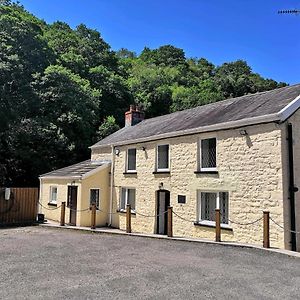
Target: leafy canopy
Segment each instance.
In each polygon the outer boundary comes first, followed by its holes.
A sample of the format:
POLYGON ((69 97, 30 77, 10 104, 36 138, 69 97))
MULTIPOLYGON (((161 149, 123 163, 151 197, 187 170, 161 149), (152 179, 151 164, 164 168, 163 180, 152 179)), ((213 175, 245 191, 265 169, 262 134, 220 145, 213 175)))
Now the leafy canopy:
POLYGON ((68 24, 59 21, 52 24, 48 24, 31 14, 16 2, 8 0, 0 0, 0 185, 37 185, 39 174, 86 159, 90 156, 88 146, 119 129, 124 123, 124 113, 133 102, 143 107, 148 118, 228 98, 272 89, 286 85, 270 79, 266 79, 253 72, 248 64, 242 60, 226 63, 216 66, 204 58, 187 58, 183 49, 170 45, 165 45, 155 49, 145 48, 139 55, 123 47, 115 53, 97 30, 87 28, 83 23, 73 29, 68 24))

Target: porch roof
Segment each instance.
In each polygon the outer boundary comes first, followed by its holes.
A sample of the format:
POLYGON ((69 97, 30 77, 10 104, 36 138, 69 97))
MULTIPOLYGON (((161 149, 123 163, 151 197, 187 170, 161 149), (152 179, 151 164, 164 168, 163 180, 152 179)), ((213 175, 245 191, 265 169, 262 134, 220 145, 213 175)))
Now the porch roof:
POLYGON ((92 161, 91 159, 75 164, 59 169, 43 174, 39 177, 42 179, 46 178, 51 179, 51 178, 72 179, 83 179, 93 174, 99 170, 109 166, 111 162, 107 161, 92 161))

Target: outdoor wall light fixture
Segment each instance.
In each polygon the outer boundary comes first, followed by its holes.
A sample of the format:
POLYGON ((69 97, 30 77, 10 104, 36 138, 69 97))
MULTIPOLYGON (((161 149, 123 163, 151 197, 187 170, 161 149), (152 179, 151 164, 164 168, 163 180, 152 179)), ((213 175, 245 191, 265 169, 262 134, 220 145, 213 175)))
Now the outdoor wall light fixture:
POLYGON ((145 149, 144 145, 141 149, 144 151, 146 151, 146 147, 145 149))
POLYGON ((163 189, 163 182, 160 182, 159 185, 159 189, 163 189))
POLYGON ((119 156, 120 152, 120 151, 117 147, 115 150, 115 155, 119 156))
POLYGON ((74 179, 71 183, 71 186, 74 186, 75 185, 75 181, 74 179))
POLYGON ((248 134, 246 130, 240 130, 239 132, 241 136, 247 136, 248 134))

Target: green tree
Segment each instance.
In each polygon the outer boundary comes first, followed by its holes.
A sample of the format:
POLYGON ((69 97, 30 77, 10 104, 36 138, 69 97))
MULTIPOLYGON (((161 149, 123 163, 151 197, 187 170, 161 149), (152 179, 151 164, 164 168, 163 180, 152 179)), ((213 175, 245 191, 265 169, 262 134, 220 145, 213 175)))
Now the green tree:
POLYGON ((141 60, 142 60, 148 63, 152 63, 156 65, 168 66, 173 67, 183 64, 183 65, 186 64, 185 54, 183 50, 175 47, 171 45, 164 45, 166 46, 162 46, 157 49, 152 50, 146 47, 145 47, 140 56, 141 60))
POLYGON ((99 127, 97 133, 97 140, 100 140, 106 137, 111 134, 120 129, 120 126, 117 124, 115 119, 114 116, 109 116, 105 118, 103 122, 99 127))
POLYGON ((49 66, 42 75, 37 75, 33 84, 34 89, 40 101, 40 106, 39 115, 43 120, 52 123, 57 135, 65 145, 65 150, 68 157, 71 153, 75 160, 83 157, 88 152, 87 148, 93 138, 98 121, 97 118, 97 112, 100 105, 100 101, 101 91, 91 88, 89 81, 80 77, 80 76, 61 66, 49 66))

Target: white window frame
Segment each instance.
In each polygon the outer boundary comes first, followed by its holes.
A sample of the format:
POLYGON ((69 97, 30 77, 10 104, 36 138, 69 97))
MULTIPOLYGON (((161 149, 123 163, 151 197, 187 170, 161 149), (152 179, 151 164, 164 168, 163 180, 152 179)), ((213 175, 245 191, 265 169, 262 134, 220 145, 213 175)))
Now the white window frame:
POLYGON ((215 137, 209 137, 205 138, 201 138, 199 141, 198 147, 199 151, 198 158, 199 170, 202 171, 218 171, 217 164, 217 138, 215 137), (202 165, 202 141, 204 140, 208 140, 210 139, 215 139, 216 141, 216 167, 207 168, 203 168, 202 165))
MULTIPOLYGON (((228 208, 228 223, 221 223, 221 226, 224 228, 231 228, 229 220, 229 204, 230 198, 229 193, 228 191, 224 191, 206 190, 197 190, 197 221, 199 224, 211 226, 215 226, 217 222, 208 220, 202 220, 201 217, 201 209, 202 193, 212 193, 217 194, 216 201, 216 209, 220 209, 220 193, 228 193, 228 204, 227 202, 228 208)), ((222 222, 222 217, 221 220, 222 222)))
POLYGON ((91 207, 91 190, 98 190, 99 192, 98 191, 99 199, 99 204, 98 207, 96 202, 96 209, 99 210, 100 210, 101 204, 101 192, 100 188, 96 187, 93 187, 89 189, 89 204, 91 207))
POLYGON ((50 186, 50 190, 49 203, 53 204, 57 204, 58 200, 57 197, 58 199, 58 187, 56 186, 50 186), (54 200, 52 199, 53 191, 54 187, 56 190, 56 200, 54 200))
POLYGON ((170 144, 168 143, 159 143, 161 144, 157 144, 156 149, 156 171, 159 172, 170 172, 170 144), (165 168, 159 169, 158 164, 158 157, 159 153, 158 150, 159 146, 168 146, 168 168, 165 168))
MULTIPOLYGON (((134 187, 121 187, 120 190, 119 207, 119 211, 124 212, 126 212, 128 201, 128 190, 135 190, 135 207, 136 205, 136 188, 134 187), (126 190, 125 195, 125 207, 123 208, 121 208, 122 192, 123 188, 124 189, 126 190)), ((135 209, 131 208, 131 212, 135 213, 135 209)))
POLYGON ((128 148, 126 152, 126 170, 124 170, 128 173, 135 173, 137 172, 135 167, 135 170, 130 170, 128 169, 129 161, 129 150, 135 149, 136 151, 135 161, 136 160, 135 166, 137 163, 137 148, 133 148, 135 147, 131 148, 128 148))

